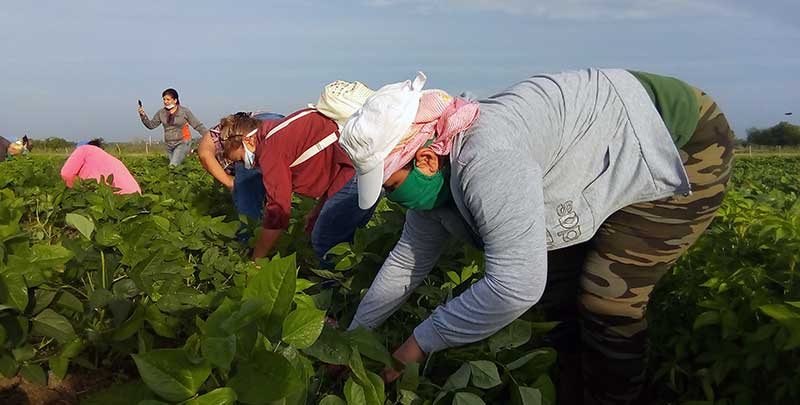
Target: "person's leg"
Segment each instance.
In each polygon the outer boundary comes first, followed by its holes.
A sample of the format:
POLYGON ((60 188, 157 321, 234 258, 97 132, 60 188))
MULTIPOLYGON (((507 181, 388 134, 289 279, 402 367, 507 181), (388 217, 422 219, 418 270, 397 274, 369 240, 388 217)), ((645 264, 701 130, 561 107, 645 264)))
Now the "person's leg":
POLYGON ((701 104, 700 122, 691 140, 680 151, 692 188, 692 195, 631 205, 615 213, 604 222, 593 239, 593 246, 588 255, 581 278, 579 301, 584 391, 584 404, 625 404, 638 403, 644 383, 646 339, 645 309, 654 286, 665 273, 709 226, 722 202, 725 189, 730 177, 733 157, 733 137, 727 121, 714 102, 705 93, 697 93, 701 104))
POLYGON ((170 166, 177 166, 181 164, 187 155, 189 151, 190 147, 190 141, 180 141, 174 148, 170 158, 170 166))
POLYGON ((175 146, 171 146, 168 144, 165 145, 166 156, 169 162, 170 161, 171 162, 173 158, 173 154, 174 152, 175 146))
POLYGON ((248 216, 256 221, 262 217, 266 194, 262 180, 262 174, 260 168, 246 169, 241 162, 235 162, 234 186, 232 192, 233 202, 238 214, 248 216))
POLYGON ((548 252, 547 264, 548 272, 547 283, 543 296, 531 312, 538 315, 542 311, 547 321, 559 321, 558 325, 544 336, 544 341, 555 349, 558 354, 558 369, 555 382, 557 390, 558 403, 565 405, 580 404, 582 400, 582 382, 580 352, 580 336, 579 331, 577 298, 579 289, 579 280, 587 253, 591 245, 590 241, 575 246, 548 252))
POLYGON ((311 234, 311 239, 313 250, 323 266, 330 267, 330 263, 325 260, 326 253, 334 246, 343 242, 352 242, 356 228, 367 225, 378 203, 368 210, 361 210, 358 205, 358 193, 355 175, 344 187, 325 202, 321 210, 311 234))

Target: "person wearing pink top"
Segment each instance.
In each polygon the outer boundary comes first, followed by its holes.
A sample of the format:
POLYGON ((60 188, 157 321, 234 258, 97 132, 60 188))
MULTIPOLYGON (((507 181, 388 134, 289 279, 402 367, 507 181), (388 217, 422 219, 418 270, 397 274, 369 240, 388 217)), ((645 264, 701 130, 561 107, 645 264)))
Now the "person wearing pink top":
POLYGON ((139 184, 121 161, 103 150, 101 139, 95 139, 83 145, 79 145, 68 158, 61 170, 61 175, 67 186, 71 188, 76 176, 83 180, 88 179, 94 179, 100 182, 101 176, 106 179, 113 175, 110 186, 120 189, 115 194, 123 194, 142 193, 139 184))

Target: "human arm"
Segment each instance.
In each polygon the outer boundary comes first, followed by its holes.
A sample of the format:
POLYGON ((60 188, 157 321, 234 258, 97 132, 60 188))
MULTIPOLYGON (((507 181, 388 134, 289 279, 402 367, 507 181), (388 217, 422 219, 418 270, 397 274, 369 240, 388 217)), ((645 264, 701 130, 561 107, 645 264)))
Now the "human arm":
POLYGON ((465 167, 460 178, 464 192, 464 204, 472 216, 477 231, 484 245, 485 265, 485 276, 447 304, 438 308, 414 330, 415 341, 422 352, 427 353, 479 341, 492 335, 518 317, 537 302, 543 293, 546 281, 547 259, 544 218, 544 204, 541 169, 517 151, 495 151, 489 156, 477 158, 465 167))
POLYGON ((414 290, 419 286, 436 263, 449 236, 448 232, 436 218, 432 212, 421 212, 410 210, 406 214, 406 218, 401 237, 389 254, 358 307, 349 329, 354 329, 360 326, 370 329, 377 327, 396 311, 414 290))
POLYGON ((259 165, 262 170, 262 180, 267 197, 267 201, 265 206, 261 234, 258 239, 253 254, 253 259, 267 256, 284 230, 288 228, 291 211, 292 189, 292 176, 291 171, 278 153, 268 156, 262 155, 258 157, 259 165))
POLYGON ((70 189, 73 185, 74 179, 78 174, 85 161, 85 148, 79 146, 68 158, 62 167, 60 175, 70 189))
POLYGON ((161 123, 160 110, 155 113, 153 119, 151 120, 144 111, 140 109, 140 116, 141 120, 145 127, 151 130, 157 128, 161 123))
POLYGON ((203 135, 209 132, 208 130, 199 119, 198 120, 189 108, 183 108, 186 114, 187 121, 199 134, 203 135))
POLYGON ((285 229, 270 229, 262 226, 261 232, 256 243, 252 256, 252 260, 265 257, 271 250, 282 234, 285 229))
POLYGON ((219 162, 216 157, 216 147, 211 137, 211 132, 206 132, 201 139, 199 144, 198 151, 199 158, 202 165, 208 173, 230 190, 232 190, 234 185, 234 178, 227 173, 219 162))

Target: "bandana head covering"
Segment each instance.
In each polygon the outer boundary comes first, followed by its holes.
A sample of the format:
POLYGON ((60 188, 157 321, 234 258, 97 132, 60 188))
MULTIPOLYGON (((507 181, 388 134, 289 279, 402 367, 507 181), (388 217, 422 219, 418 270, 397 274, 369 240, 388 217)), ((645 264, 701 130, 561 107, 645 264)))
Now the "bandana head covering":
POLYGON ((452 96, 442 90, 435 89, 423 91, 414 121, 405 135, 384 161, 384 182, 388 179, 391 175, 408 164, 414 157, 418 149, 424 146, 427 142, 436 137, 429 146, 436 154, 444 156, 450 153, 455 136, 469 128, 479 116, 479 103, 452 96))

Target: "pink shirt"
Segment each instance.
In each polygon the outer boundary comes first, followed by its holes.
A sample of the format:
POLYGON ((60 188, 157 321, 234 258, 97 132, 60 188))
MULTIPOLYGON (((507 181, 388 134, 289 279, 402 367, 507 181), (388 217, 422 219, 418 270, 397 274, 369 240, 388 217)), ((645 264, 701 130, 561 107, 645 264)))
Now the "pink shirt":
POLYGON ((120 189, 117 194, 141 193, 141 189, 135 179, 122 162, 102 149, 92 145, 84 145, 77 148, 69 157, 61 169, 61 176, 65 181, 67 186, 72 188, 75 176, 77 176, 82 179, 94 179, 100 181, 101 176, 106 177, 113 176, 112 186, 120 189))

